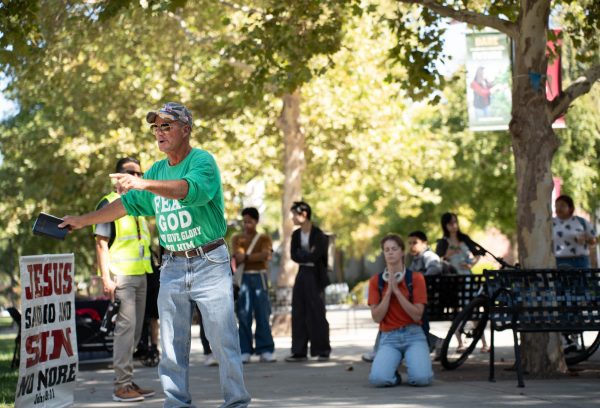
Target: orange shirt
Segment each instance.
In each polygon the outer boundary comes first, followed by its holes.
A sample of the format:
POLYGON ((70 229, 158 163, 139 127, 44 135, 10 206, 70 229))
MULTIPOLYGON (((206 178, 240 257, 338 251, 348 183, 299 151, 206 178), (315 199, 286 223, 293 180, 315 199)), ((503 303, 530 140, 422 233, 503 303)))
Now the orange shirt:
MULTIPOLYGON (((233 254, 238 253, 245 254, 250 245, 252 240, 255 237, 246 238, 242 232, 233 236, 231 243, 233 254)), ((251 253, 254 254, 267 251, 270 255, 272 251, 272 242, 270 237, 265 234, 261 234, 258 239, 251 253)), ((265 270, 268 266, 268 260, 260 261, 252 261, 248 260, 245 264, 245 271, 252 271, 265 270)))
MULTIPOLYGON (((401 328, 411 324, 420 324, 420 322, 414 322, 401 306, 396 296, 392 294, 388 310, 384 318, 379 325, 380 330, 386 332, 401 328)), ((413 304, 427 304, 427 290, 424 276, 418 272, 412 272, 413 290, 413 304)), ((378 284, 379 274, 377 274, 369 279, 369 288, 368 303, 370 306, 380 303, 381 299, 378 288, 378 284)), ((401 293, 408 299, 410 295, 404 279, 400 284, 401 293)), ((386 292, 388 285, 386 281, 382 291, 382 295, 386 292)))

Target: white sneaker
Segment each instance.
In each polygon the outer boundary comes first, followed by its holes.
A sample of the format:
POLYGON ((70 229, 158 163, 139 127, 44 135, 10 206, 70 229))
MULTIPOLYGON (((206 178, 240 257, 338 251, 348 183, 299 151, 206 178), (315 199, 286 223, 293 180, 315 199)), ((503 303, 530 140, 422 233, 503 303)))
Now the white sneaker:
POLYGON ((212 353, 205 356, 204 366, 218 366, 218 362, 215 358, 212 353))
POLYGON ((241 356, 242 363, 245 364, 250 362, 250 354, 248 353, 242 353, 241 356))
POLYGON ((265 352, 260 355, 260 362, 265 362, 269 363, 278 361, 276 359, 271 352, 265 352))
POLYGON ((373 362, 376 353, 373 351, 368 351, 370 352, 363 353, 361 357, 363 361, 371 363, 372 362, 373 362))

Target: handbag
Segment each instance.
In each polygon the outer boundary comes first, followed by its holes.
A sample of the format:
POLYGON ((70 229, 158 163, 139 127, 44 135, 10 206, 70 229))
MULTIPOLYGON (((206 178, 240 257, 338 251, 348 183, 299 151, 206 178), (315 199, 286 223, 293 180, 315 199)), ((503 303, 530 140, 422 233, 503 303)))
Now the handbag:
MULTIPOLYGON (((239 265, 238 266, 236 262, 236 267, 234 271, 234 283, 239 287, 241 287, 242 279, 245 267, 245 263, 243 263, 239 265)), ((245 254, 249 256, 252 252, 261 234, 257 233, 256 233, 247 250, 245 254)))

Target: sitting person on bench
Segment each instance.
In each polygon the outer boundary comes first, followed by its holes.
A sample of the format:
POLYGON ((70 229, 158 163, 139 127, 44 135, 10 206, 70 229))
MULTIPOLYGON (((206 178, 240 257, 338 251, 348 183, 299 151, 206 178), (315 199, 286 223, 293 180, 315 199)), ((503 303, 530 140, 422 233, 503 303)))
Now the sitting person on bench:
POLYGON ((391 234, 384 237, 381 242, 381 246, 385 260, 386 266, 383 277, 387 279, 380 292, 379 285, 379 275, 373 276, 369 282, 369 302, 373 320, 378 323, 381 334, 379 346, 372 365, 369 377, 370 383, 378 387, 394 386, 401 384, 401 377, 397 370, 400 364, 404 359, 408 374, 408 384, 415 386, 426 386, 432 382, 433 374, 427 339, 420 323, 427 301, 427 291, 424 276, 417 272, 412 273, 412 295, 404 279, 405 272, 404 257, 404 243, 400 236, 391 234))
POLYGON ((411 232, 408 236, 409 253, 412 258, 409 268, 413 271, 423 273, 424 276, 430 276, 442 274, 442 265, 439 256, 429 248, 427 237, 423 231, 418 230, 411 232))

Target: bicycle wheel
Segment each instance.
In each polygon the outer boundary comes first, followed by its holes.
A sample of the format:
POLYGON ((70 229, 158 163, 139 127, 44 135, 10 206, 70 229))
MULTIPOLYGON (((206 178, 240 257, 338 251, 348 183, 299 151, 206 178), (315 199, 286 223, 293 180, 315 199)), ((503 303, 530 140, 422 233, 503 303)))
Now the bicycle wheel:
POLYGON ((574 341, 574 348, 567 348, 565 351, 565 360, 568 365, 574 365, 583 361, 587 360, 597 350, 600 345, 600 332, 598 332, 593 342, 588 345, 585 344, 584 336, 584 332, 579 332, 571 335, 574 341))
POLYGON ((482 336, 489 317, 488 310, 488 298, 479 296, 472 300, 457 316, 452 323, 447 335, 443 341, 440 357, 440 360, 444 368, 451 370, 457 368, 464 363, 476 346, 482 336), (458 343, 457 334, 461 336, 463 343, 463 349, 458 351, 458 343))

